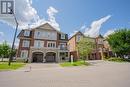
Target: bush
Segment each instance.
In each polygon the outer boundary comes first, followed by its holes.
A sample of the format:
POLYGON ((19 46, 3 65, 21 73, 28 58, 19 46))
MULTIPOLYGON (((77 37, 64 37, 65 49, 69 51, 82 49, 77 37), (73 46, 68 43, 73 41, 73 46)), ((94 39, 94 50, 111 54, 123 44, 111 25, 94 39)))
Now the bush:
POLYGON ((130 62, 130 59, 119 58, 113 57, 111 58, 109 58, 108 61, 121 62, 130 62))

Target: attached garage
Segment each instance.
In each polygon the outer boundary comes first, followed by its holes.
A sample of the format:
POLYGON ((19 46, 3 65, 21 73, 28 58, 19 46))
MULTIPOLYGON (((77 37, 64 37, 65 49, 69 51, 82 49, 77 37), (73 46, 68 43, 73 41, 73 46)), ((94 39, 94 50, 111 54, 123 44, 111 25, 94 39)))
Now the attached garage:
POLYGON ((38 63, 43 62, 43 53, 41 52, 34 52, 32 58, 33 56, 33 61, 31 62, 37 62, 38 63))
POLYGON ((48 52, 47 54, 46 52, 46 57, 45 58, 46 62, 56 62, 56 53, 52 52, 48 52))

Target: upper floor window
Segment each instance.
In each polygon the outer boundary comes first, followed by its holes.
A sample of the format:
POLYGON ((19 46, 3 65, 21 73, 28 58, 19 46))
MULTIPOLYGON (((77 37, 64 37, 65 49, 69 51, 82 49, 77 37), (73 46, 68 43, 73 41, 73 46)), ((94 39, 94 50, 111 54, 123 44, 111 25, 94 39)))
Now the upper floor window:
POLYGON ((21 58, 27 58, 28 56, 28 50, 22 50, 21 53, 21 58))
POLYGON ((77 35, 76 37, 76 41, 79 42, 81 38, 81 35, 77 35))
POLYGON ((44 47, 44 41, 36 40, 34 42, 34 47, 38 48, 43 47, 44 47))
POLYGON ((67 47, 66 43, 60 43, 60 49, 67 49, 67 47))
POLYGON ((30 41, 28 40, 23 40, 22 48, 23 47, 29 47, 30 43, 30 41))
POLYGON ((61 34, 61 39, 65 39, 65 34, 61 34))
POLYGON ((53 31, 41 30, 36 30, 34 36, 34 38, 38 39, 42 39, 53 40, 57 40, 57 33, 53 31))
POLYGON ((35 38, 41 38, 41 34, 42 35, 40 31, 36 31, 35 34, 35 38))
POLYGON ((26 30, 24 32, 24 36, 30 36, 30 31, 26 30))
POLYGON ((103 39, 99 38, 98 40, 98 44, 103 44, 103 39))
POLYGON ((47 46, 51 48, 55 48, 56 46, 56 42, 49 42, 48 41, 47 46))

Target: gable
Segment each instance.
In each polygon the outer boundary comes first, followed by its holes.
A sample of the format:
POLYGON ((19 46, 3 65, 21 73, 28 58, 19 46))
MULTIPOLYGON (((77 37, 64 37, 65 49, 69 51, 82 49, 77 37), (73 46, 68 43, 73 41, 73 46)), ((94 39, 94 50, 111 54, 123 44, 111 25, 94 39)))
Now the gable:
POLYGON ((36 28, 37 29, 43 29, 56 31, 50 24, 46 23, 36 28))

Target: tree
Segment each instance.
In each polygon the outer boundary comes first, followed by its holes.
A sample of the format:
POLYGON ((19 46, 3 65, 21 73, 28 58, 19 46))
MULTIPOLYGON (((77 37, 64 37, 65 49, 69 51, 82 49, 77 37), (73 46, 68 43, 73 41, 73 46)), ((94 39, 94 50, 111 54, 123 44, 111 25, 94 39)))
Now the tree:
POLYGON ((88 55, 91 53, 94 48, 94 46, 95 46, 93 41, 88 37, 83 37, 85 38, 80 38, 82 39, 78 42, 77 46, 76 46, 81 59, 85 60, 84 61, 84 63, 87 58, 88 60, 88 55))
POLYGON ((130 52, 130 30, 126 29, 121 29, 116 31, 114 31, 116 32, 108 36, 107 40, 113 52, 115 52, 117 55, 118 56, 122 58, 124 58, 124 55, 128 55, 130 52))
POLYGON ((0 59, 2 56, 2 44, 0 44, 0 59))
POLYGON ((3 60, 3 58, 8 57, 9 57, 10 53, 10 47, 7 43, 6 41, 1 44, 0 45, 0 55, 2 58, 2 62, 3 60))

